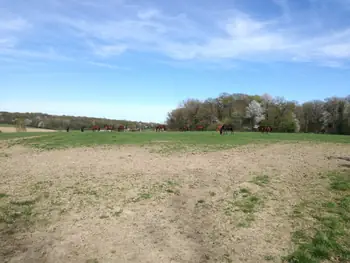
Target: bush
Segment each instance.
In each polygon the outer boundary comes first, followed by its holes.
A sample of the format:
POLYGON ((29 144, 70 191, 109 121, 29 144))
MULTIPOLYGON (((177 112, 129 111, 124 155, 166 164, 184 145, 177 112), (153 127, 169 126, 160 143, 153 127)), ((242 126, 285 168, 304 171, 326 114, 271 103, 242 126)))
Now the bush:
POLYGON ((297 127, 297 126, 294 120, 284 120, 279 124, 278 129, 278 131, 283 132, 287 132, 292 133, 290 132, 295 132, 295 131, 297 127))

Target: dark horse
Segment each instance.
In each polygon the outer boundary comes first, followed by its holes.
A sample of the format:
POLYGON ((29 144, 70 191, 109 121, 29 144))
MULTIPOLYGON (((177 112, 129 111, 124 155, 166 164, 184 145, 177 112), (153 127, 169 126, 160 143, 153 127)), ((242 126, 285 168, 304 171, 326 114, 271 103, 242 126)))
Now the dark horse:
POLYGON ((166 126, 164 125, 157 125, 155 129, 156 132, 165 131, 166 131, 166 126))
POLYGON ((272 127, 270 126, 259 126, 258 130, 263 133, 267 133, 267 134, 272 131, 272 127))
POLYGON ((67 127, 66 130, 68 133, 70 129, 70 127, 67 127))
POLYGON ((221 126, 220 129, 220 135, 226 134, 230 131, 232 135, 234 132, 233 125, 229 124, 225 124, 221 126))
POLYGON ((83 127, 85 126, 81 127, 81 132, 84 132, 85 127, 83 127))
POLYGON ((124 132, 125 130, 125 126, 123 125, 119 125, 118 130, 118 132, 124 132))

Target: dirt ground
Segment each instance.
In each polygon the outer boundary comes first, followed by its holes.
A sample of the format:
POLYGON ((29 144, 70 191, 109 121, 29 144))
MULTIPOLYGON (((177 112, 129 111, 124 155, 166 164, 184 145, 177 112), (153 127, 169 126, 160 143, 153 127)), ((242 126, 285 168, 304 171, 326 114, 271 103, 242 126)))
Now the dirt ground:
POLYGON ((224 151, 198 154, 187 153, 164 156, 149 152, 148 148, 126 147, 112 147, 86 148, 40 152, 19 147, 4 149, 4 155, 0 159, 0 193, 4 193, 14 200, 35 200, 31 214, 36 220, 27 231, 19 231, 11 234, 11 238, 0 237, 0 262, 83 262, 140 262, 144 263, 193 262, 268 262, 280 262, 280 256, 286 254, 291 245, 291 230, 290 214, 294 205, 300 202, 306 189, 319 177, 321 172, 337 168, 342 161, 328 156, 350 156, 350 147, 346 145, 297 143, 299 144, 250 145, 224 151), (257 205, 253 208, 243 202, 250 196, 254 196, 257 205))
MULTIPOLYGON (((29 132, 56 132, 56 130, 45 129, 37 128, 29 128, 27 127, 26 131, 29 132)), ((0 127, 0 131, 6 133, 11 133, 16 132, 16 128, 14 127, 7 126, 5 127, 0 127)))

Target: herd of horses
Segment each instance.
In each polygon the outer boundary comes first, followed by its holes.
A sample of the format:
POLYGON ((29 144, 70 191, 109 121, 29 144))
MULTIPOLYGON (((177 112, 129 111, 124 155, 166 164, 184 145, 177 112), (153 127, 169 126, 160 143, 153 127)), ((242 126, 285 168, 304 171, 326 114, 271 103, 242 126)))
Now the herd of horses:
MULTIPOLYGON (((230 133, 230 134, 234 134, 234 126, 230 124, 222 124, 224 125, 219 125, 216 130, 218 132, 222 135, 230 133)), ((113 131, 117 130, 119 132, 124 132, 125 130, 129 130, 131 129, 127 129, 127 127, 123 125, 119 125, 117 128, 113 125, 104 125, 103 130, 104 131, 113 131)), ((190 126, 186 125, 184 126, 179 128, 179 130, 183 132, 188 131, 194 130, 195 131, 204 131, 204 126, 200 125, 198 125, 191 129, 190 126)), ((257 128, 252 130, 254 131, 258 131, 264 133, 268 133, 272 132, 272 127, 270 126, 260 126, 257 128)), ((81 127, 81 132, 83 132, 86 130, 91 130, 94 132, 99 131, 97 132, 101 131, 101 127, 97 125, 93 125, 90 129, 85 127, 81 127)), ((166 131, 167 129, 166 125, 158 125, 154 128, 156 132, 166 131)), ((67 132, 69 132, 70 128, 68 127, 66 128, 67 132)), ((137 129, 133 129, 130 131, 140 131, 137 129)))
MULTIPOLYGON (((234 126, 230 124, 222 124, 224 125, 219 125, 216 130, 218 132, 220 132, 220 135, 229 134, 227 133, 233 134, 234 132, 234 126)), ((201 125, 198 125, 191 129, 190 130, 190 126, 186 125, 184 126, 179 128, 179 130, 183 132, 192 130, 197 131, 204 131, 205 127, 201 125)), ((252 130, 257 131, 264 133, 267 133, 272 132, 272 127, 270 126, 262 126, 262 125, 257 128, 252 130)), ((156 132, 165 131, 166 131, 166 125, 157 125, 155 129, 156 132)))

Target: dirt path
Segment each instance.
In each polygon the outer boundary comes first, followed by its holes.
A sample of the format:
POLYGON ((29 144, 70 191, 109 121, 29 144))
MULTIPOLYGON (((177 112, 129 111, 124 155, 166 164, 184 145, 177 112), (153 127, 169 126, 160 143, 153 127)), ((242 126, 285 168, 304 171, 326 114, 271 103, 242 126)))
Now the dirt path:
POLYGON ((350 147, 346 145, 314 144, 303 143, 299 144, 277 144, 264 147, 246 146, 217 153, 175 155, 164 157, 139 148, 129 147, 72 149, 63 151, 37 152, 21 148, 7 149, 7 156, 0 157, 0 193, 5 193, 14 200, 36 200, 32 215, 36 215, 36 222, 31 228, 31 233, 13 233, 17 250, 8 244, 1 252, 5 262, 182 262, 264 262, 267 258, 275 257, 276 261, 289 248, 291 227, 289 217, 292 208, 300 199, 310 182, 316 180, 319 172, 336 168, 344 161, 326 158, 330 155, 350 157, 350 147), (246 201, 256 201, 253 210, 246 201))

